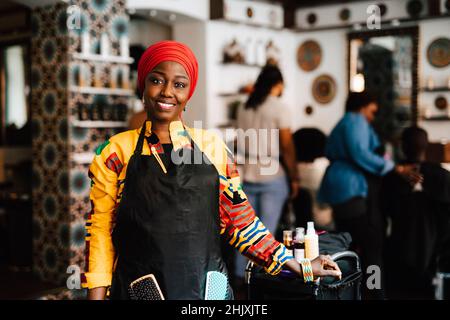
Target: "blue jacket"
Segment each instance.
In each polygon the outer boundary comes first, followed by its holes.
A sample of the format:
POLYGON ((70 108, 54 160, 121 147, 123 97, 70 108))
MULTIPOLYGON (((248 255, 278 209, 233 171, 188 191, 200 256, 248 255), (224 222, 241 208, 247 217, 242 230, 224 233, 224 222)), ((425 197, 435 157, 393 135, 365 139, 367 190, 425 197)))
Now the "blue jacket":
POLYGON ((383 175, 392 170, 394 166, 393 162, 385 159, 379 155, 375 153, 375 149, 379 147, 380 143, 376 134, 363 115, 359 113, 347 112, 331 132, 327 142, 325 153, 330 162, 322 181, 318 194, 318 202, 327 203, 332 205, 342 203, 356 196, 367 197, 368 187, 364 174, 365 171, 375 175, 383 175))

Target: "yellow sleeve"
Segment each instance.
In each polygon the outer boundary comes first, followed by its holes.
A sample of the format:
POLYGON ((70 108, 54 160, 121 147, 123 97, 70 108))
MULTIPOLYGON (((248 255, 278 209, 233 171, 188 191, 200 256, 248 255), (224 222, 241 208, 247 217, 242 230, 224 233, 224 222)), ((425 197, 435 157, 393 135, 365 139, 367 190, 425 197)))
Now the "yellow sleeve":
POLYGON ((115 254, 111 236, 114 220, 118 187, 118 176, 123 166, 123 162, 121 156, 121 151, 117 144, 112 143, 108 140, 97 148, 95 157, 89 169, 89 175, 91 179, 91 186, 90 197, 92 209, 88 217, 86 225, 86 264, 84 276, 82 278, 83 287, 88 288, 102 287, 111 285, 114 260, 115 254))

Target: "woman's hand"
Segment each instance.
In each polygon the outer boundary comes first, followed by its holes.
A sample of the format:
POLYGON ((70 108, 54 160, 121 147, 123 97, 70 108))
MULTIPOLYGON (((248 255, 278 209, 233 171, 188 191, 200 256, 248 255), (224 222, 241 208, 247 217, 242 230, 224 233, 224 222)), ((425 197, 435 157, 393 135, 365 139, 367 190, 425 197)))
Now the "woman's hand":
POLYGON ((342 275, 342 273, 337 263, 332 260, 331 256, 327 255, 319 255, 319 256, 312 260, 311 262, 312 270, 314 277, 320 277, 331 276, 336 278, 341 279, 342 275))
POLYGON ((104 300, 106 295, 106 287, 96 287, 98 288, 89 289, 88 296, 88 300, 104 300))
POLYGON ((410 164, 406 164, 404 165, 398 165, 395 167, 395 171, 406 180, 413 186, 418 183, 422 183, 423 182, 423 178, 422 174, 418 171, 417 166, 418 165, 410 164))
MULTIPOLYGON (((318 257, 311 261, 311 265, 313 273, 315 277, 331 276, 339 279, 342 277, 342 273, 338 265, 333 261, 329 255, 319 255, 318 257)), ((303 277, 302 269, 300 264, 294 259, 290 259, 285 263, 285 267, 290 270, 294 272, 300 276, 303 277)))

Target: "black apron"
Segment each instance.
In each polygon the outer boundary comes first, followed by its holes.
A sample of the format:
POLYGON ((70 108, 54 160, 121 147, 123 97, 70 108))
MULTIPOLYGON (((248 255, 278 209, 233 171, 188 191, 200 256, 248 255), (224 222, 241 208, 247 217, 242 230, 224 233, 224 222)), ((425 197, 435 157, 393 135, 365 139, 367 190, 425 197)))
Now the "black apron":
MULTIPOLYGON (((134 153, 128 164, 123 195, 117 210, 116 222, 112 235, 113 243, 118 258, 113 275, 110 299, 129 299, 127 288, 132 281, 146 274, 154 274, 166 299, 204 299, 206 277, 207 271, 219 271, 227 274, 221 251, 219 208, 219 176, 213 164, 209 164, 204 161, 200 164, 193 164, 194 159, 205 156, 191 139, 191 149, 185 147, 176 152, 185 160, 190 158, 191 163, 171 164, 165 174, 154 155, 142 155, 146 124, 143 125, 134 153)), ((232 299, 232 293, 229 285, 229 295, 232 299)), ((160 156, 171 157, 165 154, 160 156)))

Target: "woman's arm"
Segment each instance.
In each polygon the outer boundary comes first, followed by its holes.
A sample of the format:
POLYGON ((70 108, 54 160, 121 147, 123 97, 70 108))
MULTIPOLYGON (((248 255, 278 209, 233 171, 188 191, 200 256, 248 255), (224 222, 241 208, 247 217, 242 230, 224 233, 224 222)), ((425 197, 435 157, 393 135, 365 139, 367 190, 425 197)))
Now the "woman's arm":
MULTIPOLYGON (((275 240, 273 236, 266 228, 255 214, 253 209, 248 201, 240 183, 240 179, 235 162, 230 158, 227 165, 226 179, 221 179, 221 189, 220 202, 221 234, 223 234, 228 238, 228 242, 242 254, 259 265, 263 266, 267 272, 274 275, 280 272, 284 266, 302 277, 302 270, 300 265, 287 251, 284 245, 275 240)), ((313 274, 316 276, 332 276, 339 277, 341 273, 338 266, 327 256, 319 256, 311 262, 313 274)))
POLYGON ((228 243, 242 254, 259 265, 263 266, 268 273, 275 274, 280 272, 284 263, 288 260, 293 258, 282 244, 276 241, 273 236, 262 223, 260 219, 257 217, 242 188, 238 171, 232 155, 228 155, 225 172, 222 173, 220 180, 220 188, 219 205, 221 234, 225 236, 228 243))
POLYGON ((118 189, 118 175, 123 166, 122 163, 120 149, 114 144, 108 141, 97 148, 95 157, 89 169, 89 176, 91 179, 91 186, 90 197, 92 209, 88 216, 86 227, 86 272, 82 275, 83 287, 89 289, 89 299, 105 299, 106 288, 110 286, 112 277, 113 263, 115 254, 111 236, 112 227, 118 189))
POLYGON ((288 127, 284 129, 280 129, 280 149, 282 156, 283 161, 287 169, 290 182, 291 186, 291 197, 294 198, 297 196, 300 184, 299 175, 297 167, 297 162, 296 153, 291 131, 288 127))
POLYGON ((89 289, 88 294, 88 300, 104 300, 106 296, 107 287, 99 287, 95 288, 89 289))
POLYGON ((394 168, 394 163, 391 161, 383 158, 370 149, 370 128, 368 123, 363 119, 354 119, 347 124, 344 131, 345 145, 352 161, 362 169, 370 173, 377 175, 383 175, 385 174, 394 168))

